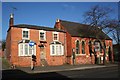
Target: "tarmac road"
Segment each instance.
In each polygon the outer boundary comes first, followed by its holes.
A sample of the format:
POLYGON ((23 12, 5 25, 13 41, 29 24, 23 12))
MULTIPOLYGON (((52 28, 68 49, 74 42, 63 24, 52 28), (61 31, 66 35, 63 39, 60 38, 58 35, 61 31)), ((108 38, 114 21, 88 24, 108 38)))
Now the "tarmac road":
POLYGON ((59 79, 66 80, 79 80, 83 79, 84 80, 83 78, 87 78, 85 79, 90 78, 117 78, 113 80, 117 80, 119 74, 118 73, 118 66, 113 66, 111 67, 98 68, 81 70, 63 71, 54 72, 38 73, 27 73, 17 69, 15 70, 3 70, 2 80, 21 80, 25 79, 34 80, 61 80, 59 79))

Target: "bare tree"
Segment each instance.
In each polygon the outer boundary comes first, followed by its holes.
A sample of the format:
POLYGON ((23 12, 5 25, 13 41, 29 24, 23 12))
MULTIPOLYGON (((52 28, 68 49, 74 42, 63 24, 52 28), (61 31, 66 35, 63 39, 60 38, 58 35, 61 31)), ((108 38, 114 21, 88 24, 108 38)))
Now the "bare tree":
POLYGON ((108 30, 111 34, 112 39, 115 39, 113 40, 117 43, 116 44, 120 45, 120 24, 118 20, 112 19, 114 20, 110 20, 107 27, 107 32, 108 30))
MULTIPOLYGON (((97 40, 99 40, 102 48, 104 52, 105 53, 106 53, 106 47, 105 43, 106 37, 103 37, 105 38, 101 40, 99 37, 100 32, 105 29, 107 29, 107 31, 106 34, 111 33, 109 32, 114 31, 113 24, 115 27, 115 23, 114 25, 112 21, 114 21, 110 19, 109 15, 113 10, 110 8, 106 7, 102 7, 98 5, 96 5, 92 7, 91 8, 89 11, 85 12, 83 16, 84 16, 85 20, 84 19, 84 23, 92 26, 94 28, 89 28, 90 31, 91 29, 95 31, 97 40), (106 28, 110 28, 108 29, 106 28)), ((103 56, 103 63, 104 65, 106 61, 105 60, 105 54, 103 56)), ((114 36, 117 34, 113 34, 114 36)))
POLYGON ((111 8, 103 7, 98 6, 100 5, 96 5, 92 7, 91 8, 89 11, 85 12, 85 14, 83 15, 85 18, 84 22, 87 24, 91 25, 92 26, 96 26, 105 27, 102 25, 106 25, 102 23, 106 23, 104 22, 109 18, 109 14, 113 11, 112 10, 111 8))

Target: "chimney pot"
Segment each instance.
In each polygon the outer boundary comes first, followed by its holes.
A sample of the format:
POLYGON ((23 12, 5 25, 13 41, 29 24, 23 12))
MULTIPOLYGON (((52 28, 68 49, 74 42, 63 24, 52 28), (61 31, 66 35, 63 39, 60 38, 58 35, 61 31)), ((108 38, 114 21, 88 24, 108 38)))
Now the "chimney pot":
POLYGON ((13 14, 11 12, 10 17, 11 18, 13 18, 13 14))
POLYGON ((59 22, 61 20, 57 19, 56 22, 59 22))
POLYGON ((10 16, 9 23, 9 27, 13 26, 14 24, 14 14, 11 13, 10 16))

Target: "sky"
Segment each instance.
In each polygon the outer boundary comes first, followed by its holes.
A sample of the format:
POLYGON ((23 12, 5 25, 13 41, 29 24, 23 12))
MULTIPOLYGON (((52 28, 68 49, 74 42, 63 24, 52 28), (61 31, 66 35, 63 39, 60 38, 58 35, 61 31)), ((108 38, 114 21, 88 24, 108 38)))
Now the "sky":
POLYGON ((118 3, 116 2, 2 2, 2 39, 4 40, 6 39, 7 31, 9 27, 9 19, 10 13, 14 13, 14 24, 27 24, 43 26, 50 27, 54 27, 54 26, 56 19, 60 19, 70 21, 76 22, 83 23, 84 18, 83 15, 85 12, 89 10, 92 6, 99 5, 105 7, 109 7, 113 9, 114 10, 110 15, 111 18, 118 18, 118 3), (14 10, 11 8, 14 7, 18 9, 14 10))

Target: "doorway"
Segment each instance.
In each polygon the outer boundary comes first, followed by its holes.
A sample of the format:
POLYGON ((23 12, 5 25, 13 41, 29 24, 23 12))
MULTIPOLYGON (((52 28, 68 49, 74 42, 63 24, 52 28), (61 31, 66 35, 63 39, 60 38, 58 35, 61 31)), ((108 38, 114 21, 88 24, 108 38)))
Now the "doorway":
POLYGON ((108 51, 109 61, 112 62, 112 56, 111 53, 112 55, 111 48, 111 47, 109 45, 108 51))
POLYGON ((48 65, 46 59, 46 48, 45 47, 41 47, 40 50, 40 61, 42 66, 44 66, 48 65))

